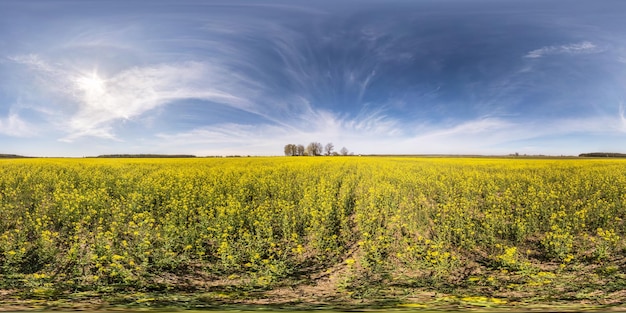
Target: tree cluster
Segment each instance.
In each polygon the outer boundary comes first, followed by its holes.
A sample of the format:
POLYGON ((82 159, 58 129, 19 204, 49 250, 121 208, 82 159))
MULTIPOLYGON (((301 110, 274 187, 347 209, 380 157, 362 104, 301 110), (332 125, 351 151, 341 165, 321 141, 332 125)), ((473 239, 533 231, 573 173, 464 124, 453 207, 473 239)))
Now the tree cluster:
POLYGON ((24 156, 12 154, 0 154, 0 158, 27 158, 24 156))
POLYGON ((605 157, 622 158, 626 157, 626 154, 621 153, 601 152, 594 152, 590 153, 583 153, 578 156, 581 157, 605 157))
POLYGON ((328 143, 324 146, 318 142, 310 142, 306 147, 300 144, 289 144, 285 145, 284 150, 284 154, 287 156, 318 156, 322 155, 331 156, 331 155, 336 156, 341 155, 345 156, 351 154, 346 147, 342 147, 338 152, 334 151, 334 146, 332 143, 328 143))

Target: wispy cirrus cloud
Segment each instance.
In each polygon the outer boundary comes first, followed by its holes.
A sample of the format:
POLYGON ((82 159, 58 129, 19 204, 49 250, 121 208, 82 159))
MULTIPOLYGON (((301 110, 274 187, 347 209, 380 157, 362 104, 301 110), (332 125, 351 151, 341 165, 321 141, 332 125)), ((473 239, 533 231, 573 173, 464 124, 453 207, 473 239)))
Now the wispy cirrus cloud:
POLYGON ((604 50, 600 47, 588 41, 582 41, 584 42, 570 44, 566 45, 562 45, 546 46, 529 52, 523 57, 532 59, 539 58, 551 55, 559 55, 563 54, 570 55, 585 54, 598 53, 604 50))
POLYGON ((67 6, 52 3, 44 10, 18 2, 0 10, 6 25, 0 32, 0 132, 23 134, 37 124, 37 138, 74 151, 97 149, 204 154, 278 154, 285 143, 331 142, 360 153, 507 153, 515 142, 590 136, 608 143, 626 130, 625 109, 614 110, 615 99, 624 99, 623 77, 624 41, 620 35, 625 23, 616 4, 612 21, 605 15, 582 14, 566 9, 549 16, 535 4, 518 3, 520 12, 503 3, 486 6, 460 3, 454 7, 436 1, 387 3, 367 1, 363 3, 298 2, 289 4, 271 0, 263 5, 252 1, 213 3, 162 3, 152 6, 130 2, 122 7, 105 2, 67 6))

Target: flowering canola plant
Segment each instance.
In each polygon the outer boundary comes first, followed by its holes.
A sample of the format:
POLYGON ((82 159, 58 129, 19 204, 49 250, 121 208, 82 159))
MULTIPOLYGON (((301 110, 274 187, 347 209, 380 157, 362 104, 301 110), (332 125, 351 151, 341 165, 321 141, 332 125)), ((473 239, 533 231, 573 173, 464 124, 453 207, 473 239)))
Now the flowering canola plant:
MULTIPOLYGON (((109 285, 142 286, 150 285, 164 274, 188 275, 199 270, 223 279, 252 278, 245 281, 269 286, 304 270, 319 270, 340 264, 360 273, 397 272, 446 280, 479 251, 490 261, 492 269, 514 272, 531 269, 533 264, 546 261, 567 266, 580 262, 604 262, 621 253, 624 247, 626 188, 626 162, 621 160, 346 157, 184 159, 25 159, 0 161, 0 286, 20 287, 18 282, 28 281, 24 288, 86 288, 109 285)), ((483 280, 472 276, 471 282, 483 280)))

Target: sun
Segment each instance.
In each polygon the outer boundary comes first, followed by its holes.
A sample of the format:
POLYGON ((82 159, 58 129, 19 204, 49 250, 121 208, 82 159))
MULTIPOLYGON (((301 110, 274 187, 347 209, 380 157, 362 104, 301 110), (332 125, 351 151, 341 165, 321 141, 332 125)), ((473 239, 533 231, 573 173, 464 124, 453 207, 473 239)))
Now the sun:
POLYGON ((100 78, 96 72, 93 73, 86 75, 80 77, 76 79, 76 83, 79 89, 85 92, 86 96, 95 96, 104 94, 106 90, 106 81, 100 78))

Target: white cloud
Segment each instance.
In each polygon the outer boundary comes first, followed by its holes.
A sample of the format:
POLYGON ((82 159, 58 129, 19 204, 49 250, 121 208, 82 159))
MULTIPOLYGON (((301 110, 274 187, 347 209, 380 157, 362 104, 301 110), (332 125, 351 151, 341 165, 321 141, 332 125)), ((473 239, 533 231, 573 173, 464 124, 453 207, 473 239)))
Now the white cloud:
MULTIPOLYGON (((314 108, 305 95, 281 95, 267 96, 268 91, 262 82, 251 81, 248 77, 230 69, 226 65, 215 62, 191 62, 164 64, 131 68, 108 77, 100 75, 97 70, 91 69, 79 71, 60 64, 50 64, 37 55, 32 54, 10 58, 15 62, 26 65, 36 72, 45 88, 63 94, 73 104, 59 109, 64 113, 52 115, 57 129, 68 133, 60 140, 68 142, 87 136, 116 140, 115 127, 119 121, 144 119, 147 112, 181 99, 201 99, 225 105, 260 116, 271 126, 264 126, 263 132, 277 137, 281 131, 288 133, 315 134, 303 137, 312 140, 323 140, 359 134, 365 135, 392 136, 402 134, 401 129, 394 120, 384 115, 382 110, 374 111, 365 111, 353 118, 337 115, 333 112, 314 108)), ((189 138, 211 142, 219 142, 223 137, 236 144, 239 139, 262 138, 256 135, 261 131, 255 126, 221 124, 198 129, 190 132, 178 134, 184 142, 194 143, 189 138), (247 129, 252 131, 240 135, 247 129)), ((372 71, 358 83, 359 93, 363 93, 376 72, 372 71)), ((42 108, 51 109, 48 103, 42 108)), ((297 59, 292 54, 288 59, 297 59)))
POLYGON ((426 137, 434 138, 443 137, 454 137, 479 134, 480 135, 490 132, 496 132, 502 129, 510 128, 514 124, 498 118, 481 118, 483 119, 471 120, 449 128, 434 131, 425 136, 426 137))
POLYGON ((92 82, 86 89, 84 80, 77 80, 77 85, 81 91, 76 95, 81 107, 70 119, 70 126, 73 131, 66 139, 71 140, 77 137, 86 135, 106 137, 112 137, 110 129, 112 123, 119 120, 131 119, 151 110, 175 100, 192 98, 213 101, 236 107, 243 110, 254 111, 251 105, 247 100, 234 95, 226 86, 220 86, 217 78, 212 76, 221 75, 207 64, 190 62, 182 64, 165 64, 148 67, 130 69, 108 79, 103 79, 101 84, 92 82))
POLYGON ((183 132, 172 134, 161 133, 156 136, 162 140, 158 144, 169 147, 177 147, 177 151, 203 155, 215 155, 248 154, 250 150, 262 155, 276 155, 282 153, 282 147, 288 143, 301 144, 305 145, 313 141, 325 143, 333 142, 338 149, 345 145, 352 151, 359 151, 365 153, 381 152, 381 147, 386 146, 390 143, 398 141, 401 128, 392 120, 385 116, 380 112, 372 112, 360 115, 354 118, 340 117, 329 111, 311 109, 284 125, 270 124, 248 125, 231 123, 206 126, 183 132))
POLYGON ((51 67, 45 62, 36 54, 27 54, 25 55, 20 55, 12 56, 8 57, 9 60, 17 63, 26 65, 37 70, 49 72, 52 71, 51 67))
POLYGON ((539 58, 551 55, 567 54, 571 55, 580 54, 587 54, 600 52, 603 50, 591 42, 586 41, 567 45, 562 45, 546 46, 539 49, 533 50, 527 53, 524 57, 527 58, 539 58))
MULTIPOLYGON (((542 135, 550 135, 551 133, 558 134, 588 134, 611 133, 617 133, 623 131, 622 125, 623 121, 622 119, 617 119, 612 116, 597 116, 597 117, 564 119, 560 120, 556 120, 543 127, 549 131, 542 135)), ((541 125, 537 125, 538 128, 541 125)))
POLYGON ((260 109, 250 100, 255 98, 255 85, 220 66, 205 62, 195 62, 173 63, 131 68, 109 77, 102 77, 94 70, 77 71, 65 66, 47 63, 38 56, 33 54, 9 58, 14 62, 27 65, 39 75, 39 81, 45 89, 61 94, 75 105, 70 109, 64 106, 64 115, 57 119, 57 128, 65 131, 69 134, 61 140, 72 141, 79 137, 90 136, 115 139, 113 126, 115 122, 136 118, 149 111, 179 99, 200 99, 218 103, 263 116, 260 109))
POLYGON ((15 137, 29 137, 35 135, 36 131, 34 127, 25 121, 16 114, 10 113, 6 118, 0 118, 0 134, 15 137))
MULTIPOLYGON (((611 116, 583 118, 567 118, 551 120, 547 122, 537 121, 519 121, 488 117, 464 122, 446 127, 436 126, 422 129, 421 133, 396 144, 402 144, 412 148, 404 153, 467 154, 506 154, 514 152, 509 150, 511 146, 520 146, 519 142, 530 141, 540 141, 547 138, 560 138, 564 136, 575 134, 584 134, 592 136, 604 136, 608 134, 615 134, 626 130, 626 120, 622 114, 619 119, 611 116)), ((530 153, 549 153, 553 147, 548 146, 538 147, 530 149, 530 153)))
POLYGON ((481 153, 500 153, 493 150, 495 146, 516 138, 510 136, 520 130, 515 123, 498 118, 486 117, 451 125, 447 127, 443 126, 439 126, 423 127, 419 134, 407 139, 405 144, 413 149, 417 153, 458 153, 462 154, 481 153))
MULTIPOLYGON (((224 124, 201 127, 190 131, 173 134, 159 134, 160 141, 156 144, 165 147, 175 147, 176 151, 201 155, 230 155, 235 154, 246 155, 252 151, 261 155, 281 155, 283 146, 288 143, 307 144, 312 141, 334 143, 337 148, 344 146, 358 154, 507 154, 515 152, 526 153, 562 154, 558 149, 548 145, 528 145, 527 142, 553 141, 571 134, 583 134, 600 137, 626 131, 626 119, 621 111, 619 118, 609 116, 588 118, 558 119, 549 122, 533 121, 522 121, 493 117, 485 117, 449 125, 423 125, 417 129, 410 130, 385 116, 381 112, 350 119, 338 117, 330 112, 312 112, 302 119, 308 118, 316 121, 299 127, 292 125, 290 129, 283 126, 266 124, 258 125, 224 124)), ((564 153, 576 154, 581 152, 572 150, 564 153)))

